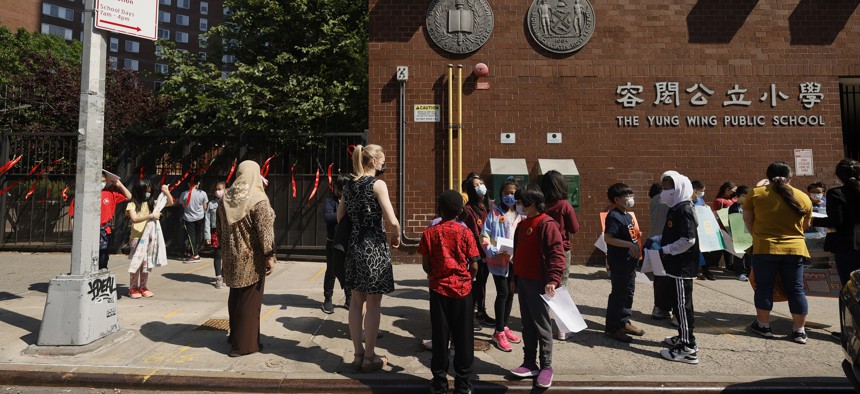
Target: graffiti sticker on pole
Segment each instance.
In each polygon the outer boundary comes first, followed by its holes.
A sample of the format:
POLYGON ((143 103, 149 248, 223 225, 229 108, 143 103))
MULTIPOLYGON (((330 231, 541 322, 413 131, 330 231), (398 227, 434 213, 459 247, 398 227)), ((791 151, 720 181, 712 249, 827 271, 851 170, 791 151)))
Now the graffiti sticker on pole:
POLYGON ((100 29, 152 40, 157 40, 158 14, 158 0, 96 0, 95 26, 100 29))
POLYGON ((414 107, 414 122, 440 122, 441 118, 441 106, 433 104, 415 104, 414 107))

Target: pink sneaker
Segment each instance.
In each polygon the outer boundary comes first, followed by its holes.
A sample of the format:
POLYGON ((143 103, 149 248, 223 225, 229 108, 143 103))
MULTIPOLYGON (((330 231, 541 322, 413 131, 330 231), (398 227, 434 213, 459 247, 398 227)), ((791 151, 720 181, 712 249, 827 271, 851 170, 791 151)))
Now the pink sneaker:
POLYGON ((493 342, 496 346, 496 347, 505 352, 511 352, 512 349, 508 340, 504 332, 495 332, 492 337, 493 342))
POLYGON ((506 338, 510 343, 514 343, 517 344, 521 342, 521 338, 516 335, 507 327, 504 328, 504 333, 506 338))
POLYGON ((142 295, 139 289, 135 288, 129 288, 128 294, 129 292, 129 297, 133 299, 138 299, 142 297, 142 295))
POLYGON ((144 297, 149 298, 154 296, 154 293, 149 290, 146 288, 142 288, 138 290, 140 290, 140 294, 144 297))
POLYGON ((510 371, 513 376, 521 378, 527 378, 534 377, 539 375, 540 370, 536 364, 530 363, 524 363, 520 366, 510 371))
POLYGON ((539 373, 535 382, 535 385, 540 388, 548 388, 552 385, 553 375, 553 368, 544 368, 546 369, 541 369, 539 373))

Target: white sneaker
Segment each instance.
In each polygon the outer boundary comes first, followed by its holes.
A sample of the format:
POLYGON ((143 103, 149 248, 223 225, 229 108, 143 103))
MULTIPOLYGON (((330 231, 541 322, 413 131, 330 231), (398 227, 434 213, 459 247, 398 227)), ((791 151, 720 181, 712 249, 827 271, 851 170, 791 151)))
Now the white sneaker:
POLYGON ((699 360, 697 356, 697 352, 695 349, 691 349, 684 345, 680 345, 671 349, 665 349, 660 351, 661 356, 665 359, 672 361, 681 362, 689 364, 698 364, 699 360))

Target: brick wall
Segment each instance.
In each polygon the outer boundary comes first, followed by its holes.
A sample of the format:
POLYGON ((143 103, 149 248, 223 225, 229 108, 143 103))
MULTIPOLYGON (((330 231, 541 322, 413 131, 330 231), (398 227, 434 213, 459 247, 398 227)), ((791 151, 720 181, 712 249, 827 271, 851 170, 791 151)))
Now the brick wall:
MULTIPOLYGON (((410 236, 417 237, 434 213, 435 197, 448 186, 446 118, 440 123, 413 123, 412 107, 416 104, 443 104, 447 98, 447 64, 463 64, 463 172, 476 171, 489 180, 489 157, 525 158, 532 174, 538 158, 574 158, 581 175, 580 233, 572 237, 574 262, 581 264, 599 257, 592 246, 600 231, 598 212, 606 206, 605 187, 619 180, 632 186, 638 198, 634 210, 647 230, 647 188, 664 170, 673 169, 707 184, 706 200, 711 201, 723 181, 751 185, 763 177, 768 162, 782 159, 794 166, 793 149, 813 149, 815 176, 795 177, 793 184, 801 188, 818 179, 834 185, 833 168, 843 154, 839 86, 839 77, 860 75, 860 53, 855 44, 860 38, 860 13, 857 0, 724 1, 595 0, 596 29, 589 43, 575 54, 559 55, 542 50, 529 36, 524 23, 530 2, 518 0, 491 1, 496 27, 486 45, 468 56, 455 56, 439 50, 430 40, 423 27, 429 1, 370 0, 370 63, 369 67, 370 141, 385 147, 388 169, 398 169, 397 134, 398 83, 393 79, 396 65, 408 65, 406 163, 406 217, 400 219, 410 236), (644 86, 643 103, 632 109, 616 104, 616 88, 627 83, 644 86), (655 105, 655 82, 679 82, 681 105, 655 105), (774 127, 771 116, 802 116, 822 116, 826 125, 813 127, 774 127), (800 83, 819 82, 824 99, 809 110, 798 100, 800 83), (764 127, 723 127, 723 116, 765 116, 764 127), (685 89, 700 83, 714 91, 705 106, 693 106, 685 89), (490 90, 476 90, 472 67, 481 61, 490 67, 490 90), (721 106, 734 84, 746 90, 745 99, 752 102, 749 107, 721 106), (680 127, 648 127, 646 116, 680 116, 680 127), (714 127, 687 127, 685 116, 716 116, 720 123, 714 127), (770 99, 760 102, 763 93, 770 93, 771 83, 790 97, 771 108, 770 99), (619 127, 616 116, 639 116, 640 127, 619 127), (501 132, 516 132, 516 145, 502 145, 498 139, 501 132), (561 132, 563 144, 546 144, 546 132, 561 132)), ((397 203, 396 170, 385 176, 395 208, 397 203)), ((394 259, 405 262, 415 261, 414 248, 400 248, 394 259)))
POLYGON ((13 32, 22 27, 26 30, 31 31, 39 31, 40 27, 39 23, 41 12, 41 1, 37 0, 0 0, 0 23, 13 32))

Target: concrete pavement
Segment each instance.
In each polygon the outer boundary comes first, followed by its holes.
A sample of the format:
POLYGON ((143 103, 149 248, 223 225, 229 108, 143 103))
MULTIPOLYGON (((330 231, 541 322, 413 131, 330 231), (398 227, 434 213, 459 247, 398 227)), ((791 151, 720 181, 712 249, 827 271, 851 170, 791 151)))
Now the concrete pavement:
MULTIPOLYGON (((210 282, 213 275, 211 258, 192 265, 173 260, 151 274, 149 287, 156 297, 136 300, 126 297, 128 278, 125 256, 112 255, 110 267, 119 280, 119 319, 122 331, 93 345, 94 351, 74 356, 43 356, 28 348, 36 342, 46 296, 47 281, 69 269, 69 254, 0 253, 0 385, 57 385, 154 390, 330 392, 341 391, 407 392, 428 387, 430 352, 422 350, 420 343, 430 337, 427 282, 420 265, 395 265, 396 291, 383 298, 379 354, 387 354, 392 364, 384 371, 371 374, 352 373, 348 365, 353 353, 345 308, 327 316, 320 310, 324 264, 294 261, 280 262, 266 283, 262 314, 263 352, 239 358, 227 358, 226 332, 202 326, 216 326, 227 319, 227 289, 216 290, 210 282)), ((838 329, 837 299, 809 297, 809 344, 801 345, 784 338, 767 340, 745 331, 754 316, 751 287, 727 274, 714 281, 695 281, 694 296, 700 365, 689 365, 662 360, 658 354, 663 338, 677 333, 668 323, 649 319, 654 296, 650 285, 637 284, 633 321, 647 332, 631 344, 620 343, 603 336, 603 315, 610 286, 605 271, 599 267, 576 266, 571 268, 570 290, 590 328, 563 342, 554 342, 554 388, 627 392, 658 388, 698 387, 698 391, 763 388, 792 390, 818 387, 833 391, 852 390, 841 369, 842 352, 838 343, 830 338, 829 331, 838 329)), ((513 353, 504 353, 494 348, 475 352, 476 392, 530 391, 531 381, 508 381, 506 371, 521 364, 523 348, 515 344, 513 353)), ((773 330, 779 337, 790 333, 791 325, 786 303, 778 303, 774 310, 773 330)), ((520 332, 519 308, 515 301, 511 329, 520 332)), ((476 340, 490 341, 491 328, 476 333, 476 340)), ((334 303, 343 305, 343 293, 336 289, 334 303)), ((495 293, 492 282, 487 286, 491 301, 495 293)))

